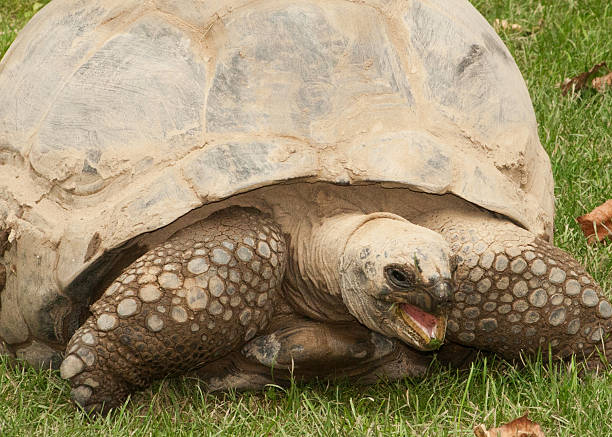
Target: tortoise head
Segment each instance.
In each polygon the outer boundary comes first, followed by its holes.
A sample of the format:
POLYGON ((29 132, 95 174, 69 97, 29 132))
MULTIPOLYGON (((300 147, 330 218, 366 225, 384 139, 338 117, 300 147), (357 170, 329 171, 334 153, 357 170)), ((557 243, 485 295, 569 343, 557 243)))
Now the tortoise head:
POLYGON ((397 338, 407 344, 421 350, 436 350, 444 341, 447 319, 454 286, 452 276, 456 267, 456 261, 444 239, 438 234, 428 229, 413 224, 399 217, 395 219, 386 217, 368 221, 359 227, 349 238, 341 260, 340 279, 342 298, 350 313, 369 328, 387 336, 397 338))

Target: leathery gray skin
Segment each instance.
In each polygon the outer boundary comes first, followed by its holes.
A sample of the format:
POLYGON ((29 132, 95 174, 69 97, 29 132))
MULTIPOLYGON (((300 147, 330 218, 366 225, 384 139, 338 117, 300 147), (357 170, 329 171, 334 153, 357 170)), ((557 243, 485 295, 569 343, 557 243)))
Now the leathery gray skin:
POLYGON ((601 290, 581 266, 566 253, 513 224, 484 212, 459 215, 448 209, 419 218, 417 226, 389 213, 374 217, 340 217, 338 222, 354 230, 338 245, 338 227, 316 230, 332 242, 328 255, 312 250, 313 259, 337 258, 337 282, 331 281, 333 269, 322 268, 321 280, 313 279, 308 254, 298 249, 308 245, 286 240, 275 222, 253 209, 228 208, 175 234, 166 243, 146 253, 125 270, 92 307, 92 315, 70 340, 60 374, 71 382, 73 400, 88 411, 101 412, 118 405, 130 392, 168 374, 194 374, 207 382, 210 390, 262 388, 266 384, 318 378, 350 378, 358 384, 425 374, 431 355, 417 350, 434 350, 445 339, 435 335, 427 342, 411 333, 397 307, 407 303, 435 314, 442 325, 449 310, 446 340, 516 358, 522 353, 549 347, 561 359, 576 353, 591 354, 612 328, 612 306, 601 295, 601 290), (388 267, 401 267, 405 287, 393 289, 388 267), (444 284, 453 284, 451 274, 456 267, 453 295, 444 284), (402 246, 416 244, 416 251, 402 246))

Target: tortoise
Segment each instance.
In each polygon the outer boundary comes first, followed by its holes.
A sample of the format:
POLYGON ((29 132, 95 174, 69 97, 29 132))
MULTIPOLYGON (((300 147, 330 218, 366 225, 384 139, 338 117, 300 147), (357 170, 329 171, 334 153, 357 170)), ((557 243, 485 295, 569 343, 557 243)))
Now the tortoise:
POLYGON ((59 368, 62 377, 70 381, 73 401, 88 411, 105 411, 120 404, 128 394, 165 375, 195 374, 212 389, 257 389, 271 382, 346 377, 361 384, 425 373, 434 351, 444 343, 485 350, 510 358, 550 347, 557 358, 592 353, 612 327, 612 308, 591 276, 571 256, 552 245, 554 208, 553 181, 549 159, 539 142, 534 111, 522 77, 508 50, 485 20, 467 1, 410 1, 220 0, 214 1, 54 0, 36 15, 17 38, 0 65, 0 290, 0 351, 40 367, 59 368))

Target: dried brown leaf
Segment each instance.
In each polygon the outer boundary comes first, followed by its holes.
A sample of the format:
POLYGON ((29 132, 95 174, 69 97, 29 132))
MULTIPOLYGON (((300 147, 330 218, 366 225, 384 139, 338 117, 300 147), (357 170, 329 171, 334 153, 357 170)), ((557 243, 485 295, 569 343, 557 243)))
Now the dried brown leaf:
POLYGON ((501 30, 508 31, 512 31, 521 32, 523 27, 519 24, 507 22, 509 21, 505 19, 499 20, 501 19, 497 18, 494 21, 493 25, 494 29, 498 32, 501 30))
POLYGON ((612 239, 612 199, 610 199, 587 214, 581 216, 576 219, 589 243, 590 244, 602 242, 607 238, 612 239))
POLYGON ((590 77, 597 73, 600 69, 607 66, 606 62, 602 62, 595 65, 589 70, 571 78, 567 78, 561 85, 563 97, 568 93, 571 89, 575 92, 581 90, 587 83, 590 77))
POLYGON ((513 32, 521 35, 522 36, 529 36, 534 34, 538 32, 542 29, 544 24, 544 19, 539 19, 538 24, 530 28, 525 28, 521 25, 516 23, 512 23, 505 19, 496 18, 492 24, 496 32, 499 33, 502 31, 509 32, 513 32))
POLYGON ((604 92, 607 88, 612 88, 612 72, 604 76, 598 77, 593 79, 592 81, 592 85, 596 90, 600 92, 604 92))
POLYGON ((485 426, 481 424, 474 428, 474 434, 478 437, 545 437, 545 436, 541 429, 540 425, 527 418, 528 414, 526 413, 525 415, 499 427, 486 430, 485 426))

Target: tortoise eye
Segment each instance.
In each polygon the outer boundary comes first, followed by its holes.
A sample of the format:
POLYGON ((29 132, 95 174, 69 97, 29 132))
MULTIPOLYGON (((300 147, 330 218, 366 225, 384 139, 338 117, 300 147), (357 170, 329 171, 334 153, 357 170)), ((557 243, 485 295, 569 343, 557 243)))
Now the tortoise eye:
POLYGON ((415 281, 414 274, 406 271, 398 267, 387 267, 385 271, 387 279, 391 284, 397 287, 402 288, 408 288, 414 285, 415 281))

